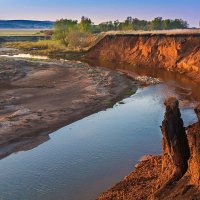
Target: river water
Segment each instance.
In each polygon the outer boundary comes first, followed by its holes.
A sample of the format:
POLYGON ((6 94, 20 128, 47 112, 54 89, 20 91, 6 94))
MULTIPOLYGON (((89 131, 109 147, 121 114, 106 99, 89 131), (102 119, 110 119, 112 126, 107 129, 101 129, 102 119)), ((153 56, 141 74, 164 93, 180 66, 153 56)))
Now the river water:
POLYGON ((140 87, 135 94, 130 97, 123 100, 124 105, 118 103, 112 108, 97 113, 71 124, 56 131, 50 135, 51 139, 34 149, 10 155, 0 161, 0 197, 4 200, 91 200, 96 198, 99 194, 115 184, 131 171, 133 170, 134 166, 143 155, 156 154, 161 154, 161 140, 162 138, 160 128, 164 113, 163 100, 168 96, 177 96, 180 100, 182 116, 186 126, 196 120, 196 117, 193 110, 193 102, 197 99, 199 90, 197 85, 186 79, 170 73, 166 72, 160 74, 159 69, 155 72, 140 68, 134 71, 142 75, 150 75, 160 77, 164 82, 160 84, 144 87, 140 87))

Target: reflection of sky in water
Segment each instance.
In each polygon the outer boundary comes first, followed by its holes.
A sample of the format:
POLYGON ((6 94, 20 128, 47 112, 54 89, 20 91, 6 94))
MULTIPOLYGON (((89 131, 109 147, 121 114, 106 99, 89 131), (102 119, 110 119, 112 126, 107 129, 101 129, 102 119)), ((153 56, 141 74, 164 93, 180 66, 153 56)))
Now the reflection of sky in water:
MULTIPOLYGON (((93 199, 100 193, 110 187, 130 172, 138 161, 140 157, 146 154, 156 154, 161 152, 161 136, 160 127, 164 112, 163 99, 170 88, 161 84, 141 89, 138 89, 137 93, 131 97, 124 100, 125 104, 121 105, 117 104, 114 108, 103 111, 90 116, 65 127, 51 134, 51 140, 30 151, 22 152, 12 155, 0 161, 0 194, 7 200, 21 200, 25 199, 34 200, 41 200, 46 199, 50 200, 59 199, 77 200, 81 199, 93 199)), ((185 122, 190 122, 195 119, 194 112, 190 109, 184 109, 182 113, 185 122)))
POLYGON ((185 98, 193 101, 194 100, 199 100, 200 102, 200 89, 199 84, 195 83, 191 79, 187 77, 182 74, 161 69, 163 68, 153 67, 155 66, 149 67, 145 67, 139 66, 139 67, 131 65, 120 63, 122 64, 117 64, 112 62, 104 61, 98 61, 98 64, 96 60, 88 60, 87 62, 92 65, 106 67, 115 70, 122 70, 129 71, 139 76, 146 76, 150 77, 159 78, 166 84, 170 87, 170 89, 166 91, 167 96, 171 95, 171 94, 171 90, 178 92, 180 97, 180 91, 176 91, 180 89, 181 88, 188 92, 188 95, 184 95, 183 99, 185 98))

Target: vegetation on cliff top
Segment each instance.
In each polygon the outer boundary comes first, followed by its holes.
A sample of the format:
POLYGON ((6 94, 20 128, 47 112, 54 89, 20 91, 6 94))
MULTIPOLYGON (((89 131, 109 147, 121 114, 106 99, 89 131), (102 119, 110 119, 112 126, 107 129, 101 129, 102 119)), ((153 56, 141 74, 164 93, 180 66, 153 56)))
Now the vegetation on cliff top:
POLYGON ((164 19, 161 17, 157 17, 150 21, 145 20, 141 20, 137 18, 127 17, 127 19, 125 21, 121 22, 117 20, 113 21, 115 22, 110 21, 101 23, 93 28, 97 29, 94 31, 99 31, 99 32, 103 31, 118 30, 143 30, 147 31, 154 30, 164 30, 179 29, 183 29, 188 28, 188 23, 185 21, 181 19, 174 19, 176 20, 169 19, 164 19))
POLYGON ((144 31, 151 30, 160 30, 181 29, 188 28, 187 22, 180 19, 173 20, 169 19, 163 20, 160 16, 152 20, 153 21, 140 20, 136 18, 128 17, 125 21, 121 22, 117 20, 113 22, 112 21, 100 23, 99 25, 94 25, 91 20, 91 19, 83 16, 78 24, 77 20, 66 19, 62 19, 55 22, 54 27, 54 31, 53 38, 62 42, 65 46, 73 48, 85 48, 90 46, 96 39, 95 34, 110 31, 115 31, 146 30, 144 31))

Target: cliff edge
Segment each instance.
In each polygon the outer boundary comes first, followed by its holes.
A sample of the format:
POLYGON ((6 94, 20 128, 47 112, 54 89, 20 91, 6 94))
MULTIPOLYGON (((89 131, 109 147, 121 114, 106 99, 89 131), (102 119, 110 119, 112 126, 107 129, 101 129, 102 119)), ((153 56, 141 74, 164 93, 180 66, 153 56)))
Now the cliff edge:
POLYGON ((107 35, 88 51, 86 57, 89 59, 95 59, 101 61, 110 61, 116 63, 122 63, 129 64, 133 66, 141 66, 161 68, 172 71, 176 71, 186 75, 191 78, 197 82, 200 82, 200 33, 192 34, 153 34, 148 34, 127 34, 107 35))
POLYGON ((177 99, 173 98, 168 98, 165 102, 166 109, 164 119, 162 123, 161 129, 163 136, 162 146, 163 150, 163 154, 160 156, 149 156, 144 160, 143 160, 136 166, 135 170, 112 188, 98 197, 98 200, 139 200, 143 199, 154 200, 170 200, 174 199, 179 200, 200 200, 200 104, 195 110, 198 118, 198 122, 189 126, 190 127, 185 128, 181 116, 177 99))

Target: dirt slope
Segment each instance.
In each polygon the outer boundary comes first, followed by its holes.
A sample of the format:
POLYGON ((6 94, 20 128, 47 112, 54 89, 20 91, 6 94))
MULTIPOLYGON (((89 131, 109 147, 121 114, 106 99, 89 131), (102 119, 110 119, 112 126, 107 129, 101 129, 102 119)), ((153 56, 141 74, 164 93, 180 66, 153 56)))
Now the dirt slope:
POLYGON ((198 82, 200 82, 200 34, 176 34, 178 35, 154 34, 123 35, 117 34, 119 35, 107 35, 98 43, 88 51, 87 56, 88 59, 95 59, 107 61, 111 61, 117 63, 127 63, 133 66, 143 66, 163 68, 167 70, 177 71, 181 73, 185 73, 189 77, 198 82))

